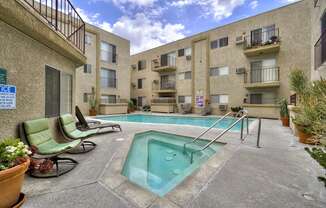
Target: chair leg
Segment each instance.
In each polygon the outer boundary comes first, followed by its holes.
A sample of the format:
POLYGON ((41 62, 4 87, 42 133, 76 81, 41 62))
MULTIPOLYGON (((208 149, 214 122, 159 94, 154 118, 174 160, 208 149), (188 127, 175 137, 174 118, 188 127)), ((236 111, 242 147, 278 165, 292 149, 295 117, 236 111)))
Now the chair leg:
POLYGON ((89 141, 85 141, 85 140, 81 143, 80 147, 78 147, 72 150, 67 152, 67 153, 74 154, 82 154, 92 151, 97 146, 96 143, 89 141))

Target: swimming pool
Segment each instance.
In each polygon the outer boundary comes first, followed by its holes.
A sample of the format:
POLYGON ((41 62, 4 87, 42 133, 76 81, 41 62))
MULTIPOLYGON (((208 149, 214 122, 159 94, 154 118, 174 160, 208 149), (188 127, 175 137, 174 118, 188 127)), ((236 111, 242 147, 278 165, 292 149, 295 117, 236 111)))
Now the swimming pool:
MULTIPOLYGON (((135 122, 139 123, 160 124, 168 124, 185 125, 189 125, 203 127, 209 127, 216 121, 221 117, 203 117, 181 116, 173 116, 157 115, 135 114, 127 114, 129 115, 106 116, 98 116, 97 119, 116 122, 135 122)), ((226 129, 231 123, 235 121, 235 118, 231 117, 226 117, 226 118, 219 122, 215 127, 216 128, 222 129, 226 129)), ((240 131, 241 127, 241 122, 240 122, 231 129, 234 131, 240 131)), ((249 125, 254 120, 250 119, 249 120, 249 125)), ((246 126, 246 120, 244 120, 244 126, 246 126)))
POLYGON ((163 196, 184 180, 188 176, 222 148, 224 144, 220 143, 214 143, 208 148, 203 151, 194 154, 194 162, 190 164, 190 152, 198 149, 208 143, 208 141, 202 140, 197 140, 196 144, 191 144, 186 148, 186 152, 183 151, 183 144, 192 140, 193 138, 189 137, 166 133, 155 131, 148 131, 142 133, 136 134, 126 160, 122 171, 122 175, 126 176, 130 181, 160 196, 163 196))

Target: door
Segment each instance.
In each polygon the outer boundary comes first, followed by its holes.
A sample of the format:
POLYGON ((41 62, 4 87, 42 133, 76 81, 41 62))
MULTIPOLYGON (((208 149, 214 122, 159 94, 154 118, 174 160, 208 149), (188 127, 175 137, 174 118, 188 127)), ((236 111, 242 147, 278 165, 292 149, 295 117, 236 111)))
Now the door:
POLYGON ((258 83, 262 82, 262 61, 253 61, 255 62, 251 62, 251 73, 250 75, 251 79, 251 83, 258 83))
POLYGON ((254 46, 261 45, 262 41, 262 28, 261 28, 251 31, 251 45, 254 46))
POLYGON ((268 82, 277 81, 278 74, 277 74, 278 72, 275 66, 276 66, 276 60, 274 59, 266 59, 262 61, 262 71, 263 69, 261 76, 262 82, 268 82))

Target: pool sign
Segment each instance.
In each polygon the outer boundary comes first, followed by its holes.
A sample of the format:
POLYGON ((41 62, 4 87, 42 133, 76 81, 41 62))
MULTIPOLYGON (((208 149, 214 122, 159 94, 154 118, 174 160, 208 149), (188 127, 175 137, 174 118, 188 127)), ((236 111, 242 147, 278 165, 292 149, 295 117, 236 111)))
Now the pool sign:
POLYGON ((0 68, 0 85, 3 85, 7 84, 7 71, 4 69, 0 68))
POLYGON ((16 86, 10 85, 1 85, 0 83, 0 110, 3 109, 16 109, 16 86))
POLYGON ((196 103, 197 107, 203 107, 204 105, 204 96, 196 96, 196 103))

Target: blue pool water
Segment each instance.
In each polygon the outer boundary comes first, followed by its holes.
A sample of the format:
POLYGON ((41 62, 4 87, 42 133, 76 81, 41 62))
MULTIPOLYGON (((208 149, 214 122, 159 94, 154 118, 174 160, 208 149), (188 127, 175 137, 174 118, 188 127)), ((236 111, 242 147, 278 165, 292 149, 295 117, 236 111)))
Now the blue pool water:
POLYGON ((160 196, 164 196, 168 192, 180 183, 196 169, 213 155, 219 151, 224 144, 220 143, 215 143, 203 151, 199 152, 194 155, 194 162, 190 164, 190 152, 194 151, 208 143, 204 140, 199 140, 194 144, 188 145, 185 153, 183 150, 183 144, 192 140, 194 138, 154 131, 148 131, 141 133, 135 135, 132 145, 130 149, 122 171, 122 175, 126 176, 130 181, 160 196))
MULTIPOLYGON (((98 116, 97 119, 99 119, 109 121, 115 121, 120 122, 118 121, 129 122, 147 123, 158 124, 169 124, 186 125, 190 125, 202 127, 209 127, 216 121, 221 117, 201 117, 179 116, 169 116, 151 115, 137 114, 133 114, 131 115, 106 116, 98 116)), ((222 129, 226 129, 231 123, 235 121, 235 118, 231 117, 227 117, 220 122, 214 127, 217 128, 222 129)), ((237 125, 232 128, 233 131, 239 131, 241 128, 241 124, 240 121, 237 125)), ((249 125, 252 121, 251 118, 250 120, 249 118, 249 125)), ((244 125, 245 127, 246 125, 246 119, 244 125)))

